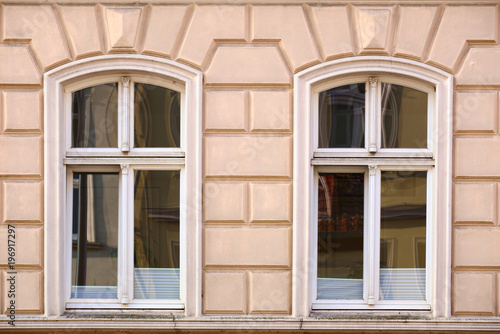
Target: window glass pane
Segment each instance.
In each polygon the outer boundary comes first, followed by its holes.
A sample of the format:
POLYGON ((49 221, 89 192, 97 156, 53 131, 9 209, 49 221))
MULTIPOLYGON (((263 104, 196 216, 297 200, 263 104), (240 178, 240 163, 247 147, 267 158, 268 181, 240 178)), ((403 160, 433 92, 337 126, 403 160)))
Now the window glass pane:
POLYGON ((382 83, 382 148, 427 148, 427 104, 428 94, 412 88, 386 83, 382 83))
POLYGON ((118 186, 119 178, 118 173, 74 173, 73 186, 73 216, 72 275, 72 283, 71 298, 117 298, 117 264, 118 242, 118 186))
POLYGON ((380 248, 380 300, 425 300, 426 236, 426 195, 427 191, 426 181, 427 171, 383 171, 381 175, 381 241, 380 248))
POLYGON ((162 87, 147 84, 137 83, 134 86, 135 91, 134 118, 135 147, 180 147, 180 93, 170 89, 162 87))
POLYGON ((134 204, 134 299, 180 299, 179 286, 180 282, 179 278, 180 258, 179 254, 180 238, 179 210, 180 202, 180 171, 147 171, 135 171, 134 204))
POLYGON ((364 137, 365 123, 365 83, 359 83, 334 88, 324 91, 319 94, 319 125, 318 123, 319 133, 318 144, 319 148, 361 148, 365 147, 364 137))
POLYGON ((79 148, 96 147, 118 147, 118 130, 117 83, 109 83, 95 86, 83 89, 72 93, 72 143, 71 147, 79 148))
POLYGON ((363 299, 363 226, 364 204, 364 173, 320 173, 318 184, 318 234, 317 299, 363 299))

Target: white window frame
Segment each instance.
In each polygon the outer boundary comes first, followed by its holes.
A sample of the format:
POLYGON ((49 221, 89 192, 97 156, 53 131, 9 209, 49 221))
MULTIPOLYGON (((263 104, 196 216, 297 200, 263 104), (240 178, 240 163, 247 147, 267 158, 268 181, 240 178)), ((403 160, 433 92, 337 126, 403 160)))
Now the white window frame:
MULTIPOLYGON (((317 310, 398 310, 427 312, 436 317, 450 315, 450 294, 451 272, 450 268, 451 214, 450 210, 451 184, 452 102, 453 81, 451 75, 435 68, 414 61, 389 57, 368 56, 332 61, 297 73, 294 78, 294 195, 293 269, 294 283, 293 316, 309 316, 317 310), (368 177, 367 191, 371 194, 364 193, 369 213, 365 215, 365 234, 370 236, 364 243, 377 241, 378 226, 368 224, 367 215, 375 222, 379 222, 379 206, 380 196, 380 170, 406 169, 409 161, 411 170, 428 170, 428 180, 433 185, 427 192, 427 256, 426 284, 427 302, 376 301, 378 286, 372 281, 365 282, 364 294, 373 293, 360 303, 349 301, 316 301, 317 233, 317 170, 334 171, 341 166, 364 166, 366 172, 371 165, 373 177, 368 177), (378 100, 380 85, 367 85, 367 101, 370 105, 365 115, 370 121, 365 123, 365 149, 317 149, 317 111, 318 92, 349 83, 362 82, 371 77, 381 78, 385 82, 398 84, 430 92, 428 122, 428 149, 380 149, 380 133, 373 132, 380 123, 380 117, 373 118, 380 109, 378 100)), ((368 254, 364 253, 370 273, 363 273, 372 277, 379 275, 375 271, 378 267, 378 254, 368 254)))
POLYGON ((201 72, 171 61, 148 56, 130 55, 107 55, 81 60, 57 68, 44 74, 45 116, 45 167, 44 171, 45 211, 45 314, 57 316, 75 308, 107 308, 121 310, 143 308, 154 308, 167 309, 191 316, 196 316, 201 314, 201 178, 201 116, 202 76, 201 72), (128 191, 134 185, 133 174, 135 169, 144 170, 179 170, 181 174, 180 215, 181 228, 180 233, 181 246, 180 251, 181 282, 180 300, 148 300, 134 301, 131 295, 133 280, 133 235, 126 230, 133 218, 132 191, 128 191), (67 222, 71 215, 72 171, 119 171, 119 198, 120 202, 118 284, 119 294, 117 300, 99 300, 69 299, 71 286, 71 227, 67 222), (131 142, 133 138, 133 111, 129 106, 133 105, 133 96, 128 91, 133 83, 129 78, 138 82, 152 84, 172 89, 181 92, 181 136, 179 148, 134 148, 131 142), (119 82, 119 104, 123 113, 119 113, 118 148, 71 148, 71 92, 106 82, 119 82))

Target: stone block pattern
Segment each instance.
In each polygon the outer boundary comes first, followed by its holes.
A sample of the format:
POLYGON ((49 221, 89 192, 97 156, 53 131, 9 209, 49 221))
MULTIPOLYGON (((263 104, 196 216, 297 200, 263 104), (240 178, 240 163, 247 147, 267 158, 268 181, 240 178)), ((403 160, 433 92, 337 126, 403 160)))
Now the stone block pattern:
MULTIPOLYGON (((265 44, 245 45, 220 45, 216 47, 212 61, 207 67, 205 80, 204 121, 204 192, 203 210, 204 220, 203 243, 203 298, 202 309, 205 314, 291 314, 291 215, 292 105, 290 60, 284 59, 284 52, 295 52, 296 56, 301 42, 310 43, 309 34, 302 32, 301 36, 306 38, 298 42, 290 38, 284 42, 283 48, 269 43, 281 32, 262 26, 254 29, 254 41, 265 44)), ((293 6, 286 12, 301 16, 303 12, 301 8, 293 6)), ((258 16, 265 12, 266 7, 256 9, 254 14, 258 16)), ((306 56, 308 62, 314 61, 314 57, 306 56)), ((280 9, 278 5, 272 12, 280 9)))
MULTIPOLYGON (((454 170, 453 215, 454 226, 453 243, 452 314, 459 316, 500 316, 497 304, 500 293, 498 282, 500 271, 500 253, 497 249, 500 236, 498 195, 499 197, 500 165, 498 154, 500 140, 498 134, 499 92, 491 89, 491 80, 484 80, 476 76, 488 70, 488 75, 495 75, 495 68, 478 58, 483 53, 476 53, 473 47, 465 60, 457 79, 459 89, 455 92, 454 133, 454 170), (471 69, 476 73, 471 77, 471 69)), ((490 52, 489 57, 494 56, 496 52, 490 52)))
POLYGON ((4 28, 0 45, 0 143, 0 275, 1 282, 0 293, 0 314, 7 314, 11 298, 9 298, 11 272, 15 270, 15 297, 17 314, 43 314, 43 172, 43 124, 42 77, 43 71, 70 60, 71 56, 58 26, 58 12, 50 5, 32 6, 2 5, 1 20, 4 28), (15 231, 15 245, 15 267, 9 266, 8 242, 9 228, 15 231))
MULTIPOLYGON (((14 79, 31 81, 33 64, 39 73, 76 59, 109 53, 143 53, 173 59, 207 71, 208 83, 245 83, 262 84, 290 82, 286 72, 293 73, 326 60, 361 54, 386 55, 404 57, 426 62, 450 71, 459 71, 471 45, 495 45, 495 7, 491 5, 463 6, 420 6, 404 5, 350 6, 330 4, 279 5, 263 4, 256 5, 228 4, 153 4, 130 5, 120 4, 65 4, 59 5, 5 4, 2 11, 4 28, 0 56, 11 62, 25 63, 29 66, 13 66, 8 68, 23 68, 13 74, 14 79), (21 53, 28 44, 29 48, 27 56, 12 57, 12 53, 21 53), (236 73, 228 68, 221 69, 224 65, 237 67, 236 73)), ((0 77, 9 75, 8 69, 0 77)))
MULTIPOLYGON (((0 289, 0 314, 8 313, 8 308, 10 304, 9 291, 13 291, 15 295, 17 314, 43 314, 43 189, 42 144, 43 118, 41 90, 27 87, 38 83, 33 76, 34 81, 24 80, 22 73, 17 80, 2 82, 16 83, 14 87, 5 84, 0 91, 0 251, 0 276, 2 285, 0 289), (11 235, 10 242, 14 241, 15 260, 15 264, 12 268, 8 253, 9 234, 11 235), (15 289, 11 290, 10 279, 14 270, 15 289), (16 232, 9 233, 9 229, 16 232)), ((29 74, 33 65, 30 60, 25 69, 29 74)), ((14 64, 22 65, 23 57, 15 61, 14 64)), ((22 72, 21 68, 16 70, 22 72)))
MULTIPOLYGON (((20 241, 33 247, 19 253, 19 284, 29 287, 20 296, 20 313, 43 313, 43 138, 42 77, 44 72, 74 60, 110 53, 131 53, 157 56, 187 64, 204 72, 203 141, 203 231, 203 312, 210 314, 291 314, 292 198, 292 107, 293 73, 328 60, 361 55, 384 55, 410 59, 432 65, 456 75, 453 168, 454 185, 453 208, 453 314, 458 315, 500 316, 499 305, 500 259, 496 250, 499 230, 500 148, 498 111, 500 82, 500 50, 497 39, 498 9, 493 4, 445 5, 376 4, 371 6, 311 2, 302 4, 247 4, 147 3, 45 4, 8 3, 1 6, 2 35, 0 42, 0 64, 9 64, 0 70, 0 238, 4 238, 7 224, 16 226, 20 241)), ((0 275, 5 285, 7 268, 4 254, 0 252, 0 275)), ((6 311, 4 292, 0 297, 1 312, 6 311)))

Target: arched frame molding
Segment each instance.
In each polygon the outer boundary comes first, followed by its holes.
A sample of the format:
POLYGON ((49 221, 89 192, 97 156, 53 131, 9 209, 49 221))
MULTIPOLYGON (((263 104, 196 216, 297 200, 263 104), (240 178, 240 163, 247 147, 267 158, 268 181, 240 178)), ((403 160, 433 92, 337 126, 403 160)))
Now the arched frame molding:
POLYGON ((44 314, 49 317, 62 315, 65 311, 64 280, 64 225, 66 206, 66 168, 63 162, 65 155, 65 124, 63 96, 65 87, 80 80, 87 81, 90 76, 111 76, 126 73, 139 76, 152 77, 170 82, 177 82, 184 86, 185 102, 184 129, 189 128, 189 136, 185 135, 183 147, 185 154, 184 161, 186 180, 185 189, 190 190, 186 197, 185 209, 186 215, 185 224, 186 228, 185 239, 186 259, 185 302, 183 316, 201 316, 201 187, 202 183, 201 162, 201 142, 202 88, 202 73, 187 66, 168 60, 148 56, 130 55, 109 55, 89 58, 63 65, 44 74, 44 122, 45 126, 44 137, 44 217, 45 224, 44 233, 44 314))
POLYGON ((431 309, 431 316, 435 318, 449 318, 451 314, 450 296, 451 286, 451 211, 452 163, 453 76, 441 70, 414 61, 390 57, 372 56, 348 58, 323 63, 295 74, 294 79, 293 202, 293 280, 292 315, 296 317, 307 317, 311 316, 312 294, 312 287, 311 271, 316 267, 316 257, 311 251, 315 248, 312 241, 311 225, 314 214, 314 207, 312 199, 314 169, 312 164, 315 129, 312 112, 314 103, 313 92, 315 87, 329 80, 336 80, 359 75, 383 75, 423 82, 435 88, 434 123, 434 155, 437 180, 435 198, 437 210, 433 227, 432 254, 435 258, 432 282, 428 285, 432 288, 431 309))

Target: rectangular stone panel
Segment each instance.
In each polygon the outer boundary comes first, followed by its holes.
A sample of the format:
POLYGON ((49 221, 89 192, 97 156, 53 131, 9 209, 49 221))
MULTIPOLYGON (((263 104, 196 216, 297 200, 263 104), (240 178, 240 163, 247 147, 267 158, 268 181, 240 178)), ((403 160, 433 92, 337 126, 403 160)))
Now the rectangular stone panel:
POLYGON ((204 184, 203 195, 203 209, 205 222, 239 222, 243 223, 247 221, 247 205, 248 201, 247 190, 247 182, 207 182, 204 184))
POLYGON ((0 265, 7 265, 9 256, 8 253, 8 245, 14 246, 15 257, 14 255, 16 265, 31 266, 42 266, 43 258, 42 239, 43 235, 43 231, 41 227, 32 227, 13 225, 15 233, 11 233, 14 237, 7 238, 9 237, 8 229, 8 225, 0 226, 0 251, 0 265), (12 241, 9 244, 8 240, 12 241))
POLYGON ((36 91, 30 90, 23 91, 15 90, 4 90, 0 99, 2 102, 1 108, 1 113, 3 120, 2 131, 6 132, 25 131, 41 131, 42 118, 41 107, 41 92, 37 90, 36 91))
POLYGON ((264 272, 256 271, 249 273, 250 297, 249 303, 250 313, 253 314, 266 313, 271 314, 275 313, 284 314, 289 314, 291 307, 291 271, 270 271, 264 272))
POLYGON ((217 130, 222 131, 241 132, 245 132, 247 127, 248 109, 247 93, 244 91, 205 91, 204 110, 204 127, 205 131, 213 131, 217 130))
POLYGON ((42 182, 34 181, 13 181, 8 180, 4 181, 0 181, 0 198, 2 201, 2 208, 0 211, 4 211, 0 222, 20 222, 25 221, 38 223, 42 221, 43 213, 43 186, 42 182))
POLYGON ((455 131, 471 133, 476 132, 497 132, 498 106, 498 92, 485 92, 477 91, 475 92, 457 92, 456 95, 455 105, 456 105, 454 117, 455 121, 455 131))
POLYGON ((292 209, 291 205, 292 195, 291 183, 258 182, 252 182, 250 185, 250 218, 251 222, 291 222, 291 213, 292 209))
POLYGON ((282 91, 251 91, 251 115, 250 120, 252 132, 267 131, 272 131, 287 132, 291 131, 292 125, 291 94, 287 89, 282 91))
POLYGON ((456 177, 496 177, 500 176, 500 153, 500 137, 493 136, 489 137, 463 137, 455 138, 454 156, 455 174, 456 177))
POLYGON ((491 223, 496 222, 497 198, 497 187, 496 183, 456 183, 454 187, 454 194, 453 213, 455 222, 468 222, 491 223))
POLYGON ((453 275, 452 302, 453 313, 456 315, 494 315, 495 309, 495 294, 494 283, 495 275, 491 273, 471 272, 458 272, 453 275))
POLYGON ((272 176, 291 177, 291 172, 292 155, 291 150, 291 136, 282 136, 257 135, 253 136, 205 136, 204 154, 205 162, 205 176, 272 176))
POLYGON ((41 175, 42 171, 41 164, 42 140, 40 136, 28 136, 0 135, 0 152, 2 152, 2 159, 0 159, 0 175, 41 175))
POLYGON ((472 266, 476 267, 485 266, 500 266, 500 228, 456 228, 454 232, 454 243, 453 250, 454 266, 472 266))
POLYGON ((231 272, 205 271, 203 277, 203 312, 209 314, 244 314, 246 311, 246 291, 245 272, 231 272))
POLYGON ((250 266, 267 267, 279 266, 280 267, 289 267, 291 260, 291 231, 289 228, 277 227, 258 227, 254 228, 240 227, 206 227, 204 231, 204 264, 208 267, 212 266, 223 267, 246 267, 250 266))
POLYGON ((0 296, 3 300, 3 304, 1 312, 3 314, 7 314, 12 298, 9 298, 9 294, 14 294, 16 314, 38 314, 43 313, 43 273, 40 271, 20 270, 16 270, 16 274, 10 274, 9 271, 3 271, 1 279, 2 290, 5 292, 0 296))

